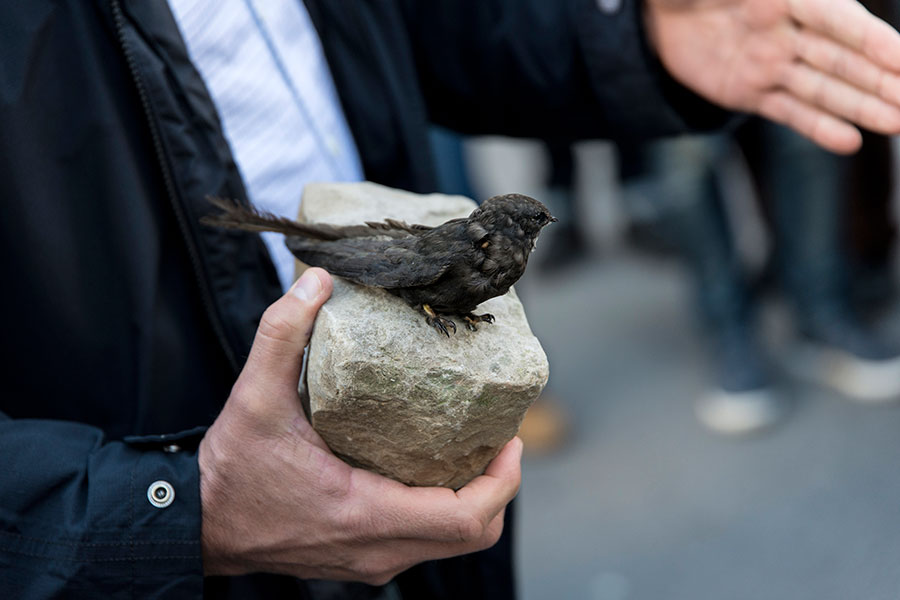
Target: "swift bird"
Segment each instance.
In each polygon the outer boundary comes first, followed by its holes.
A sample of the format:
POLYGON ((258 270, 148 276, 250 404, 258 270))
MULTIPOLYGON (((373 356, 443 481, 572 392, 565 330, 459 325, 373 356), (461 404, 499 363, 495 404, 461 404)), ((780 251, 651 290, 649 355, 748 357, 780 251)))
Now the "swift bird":
POLYGON ((456 325, 448 316, 458 316, 464 320, 468 329, 475 331, 479 322, 494 323, 494 316, 488 313, 477 315, 473 311, 485 300, 504 294, 523 274, 530 254, 543 227, 557 220, 540 201, 521 194, 507 194, 490 198, 465 218, 452 219, 438 226, 410 225, 393 219, 350 226, 300 223, 219 198, 210 198, 210 202, 221 210, 219 214, 202 218, 204 224, 255 232, 272 231, 285 234, 287 247, 303 263, 319 267, 361 285, 385 289, 424 313, 428 324, 449 338, 449 331, 456 332, 456 325))

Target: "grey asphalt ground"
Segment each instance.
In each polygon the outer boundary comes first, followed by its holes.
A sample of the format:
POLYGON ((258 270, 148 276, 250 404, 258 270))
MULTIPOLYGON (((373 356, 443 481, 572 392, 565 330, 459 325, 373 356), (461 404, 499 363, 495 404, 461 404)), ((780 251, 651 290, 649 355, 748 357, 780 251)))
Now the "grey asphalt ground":
MULTIPOLYGON (((618 215, 609 149, 591 144, 580 152, 579 193, 587 198, 585 224, 595 235, 595 257, 566 272, 548 278, 531 267, 517 287, 534 331, 543 344, 551 364, 550 391, 573 424, 566 446, 547 457, 526 454, 516 530, 519 592, 523 600, 900 600, 900 405, 863 407, 829 391, 779 376, 778 386, 792 410, 783 424, 764 435, 743 439, 722 438, 704 430, 693 415, 693 401, 708 389, 710 378, 704 344, 694 320, 688 279, 675 262, 641 256, 617 243, 618 215)), ((480 195, 517 191, 540 197, 543 170, 538 146, 530 143, 482 140, 468 144, 470 167, 480 195)), ((792 338, 789 311, 775 300, 764 307, 765 342, 776 362, 789 353, 792 338)), ((882 326, 900 336, 899 311, 882 326)))
MULTIPOLYGON (((593 260, 554 278, 531 277, 519 286, 532 328, 544 346, 551 364, 550 390, 573 422, 567 446, 547 457, 526 456, 520 495, 517 552, 521 598, 527 600, 900 600, 900 405, 870 407, 854 404, 832 392, 779 377, 779 388, 793 408, 783 424, 769 433, 746 439, 721 438, 704 430, 692 415, 692 402, 707 389, 709 377, 704 346, 693 321, 687 279, 674 264, 621 252, 593 260)), ((765 310, 765 336, 775 358, 789 352, 791 337, 787 309, 772 303, 765 310)), ((896 316, 885 325, 900 334, 896 316)))

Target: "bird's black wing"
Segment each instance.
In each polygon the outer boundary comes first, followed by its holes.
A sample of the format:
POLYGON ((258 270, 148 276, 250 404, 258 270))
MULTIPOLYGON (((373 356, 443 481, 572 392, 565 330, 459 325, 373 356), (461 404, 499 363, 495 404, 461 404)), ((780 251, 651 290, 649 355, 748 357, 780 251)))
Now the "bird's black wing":
POLYGON ((386 288, 411 287, 426 285, 434 282, 446 272, 450 265, 449 260, 437 260, 424 256, 416 250, 413 237, 408 240, 360 238, 320 242, 290 236, 286 238, 286 245, 296 257, 307 264, 324 268, 333 274, 367 286, 386 288))
POLYGON ((409 235, 418 235, 426 231, 432 230, 434 227, 418 224, 408 224, 403 221, 388 218, 380 222, 373 222, 367 221, 365 225, 379 234, 388 235, 392 237, 403 237, 409 235))

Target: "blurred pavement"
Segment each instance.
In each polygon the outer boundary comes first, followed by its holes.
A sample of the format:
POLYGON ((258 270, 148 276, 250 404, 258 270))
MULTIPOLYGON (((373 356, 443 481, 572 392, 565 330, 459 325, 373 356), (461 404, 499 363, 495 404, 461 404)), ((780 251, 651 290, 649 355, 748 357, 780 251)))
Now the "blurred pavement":
MULTIPOLYGON (((692 322, 686 278, 673 264, 627 255, 605 256, 552 280, 533 278, 519 286, 533 328, 551 359, 551 387, 575 423, 569 444, 554 456, 525 458, 517 534, 519 583, 522 600, 900 600, 900 405, 871 407, 854 404, 830 392, 781 380, 794 409, 783 425, 767 434, 749 439, 725 439, 705 431, 693 417, 692 404, 708 382, 701 343, 692 322)), ((768 310, 770 347, 787 343, 784 311, 775 305, 768 310)))

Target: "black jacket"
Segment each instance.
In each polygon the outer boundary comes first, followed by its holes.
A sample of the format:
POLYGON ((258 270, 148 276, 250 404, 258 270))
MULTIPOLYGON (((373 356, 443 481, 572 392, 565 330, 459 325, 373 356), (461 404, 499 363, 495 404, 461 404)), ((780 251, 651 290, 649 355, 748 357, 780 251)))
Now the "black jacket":
MULTIPOLYGON (((216 417, 247 354, 260 314, 281 293, 273 267, 259 236, 200 227, 206 194, 247 198, 206 88, 191 64, 171 14, 162 0, 30 0, 0 4, 0 269, 2 317, 0 420, 0 597, 180 597, 224 594, 227 587, 239 598, 281 590, 303 598, 303 585, 281 577, 203 581, 200 554, 200 514, 196 446, 206 426, 216 417), (148 503, 147 488, 158 479, 172 483, 177 500, 162 510, 148 503)), ((307 1, 369 180, 415 191, 432 191, 436 181, 425 132, 429 120, 468 132, 572 138, 659 134, 720 119, 721 115, 665 78, 644 49, 637 10, 628 0, 616 14, 600 13, 593 0, 307 1)), ((420 569, 400 578, 407 597, 500 597, 489 586, 509 587, 508 545, 496 565, 487 567, 479 555, 420 569)))

